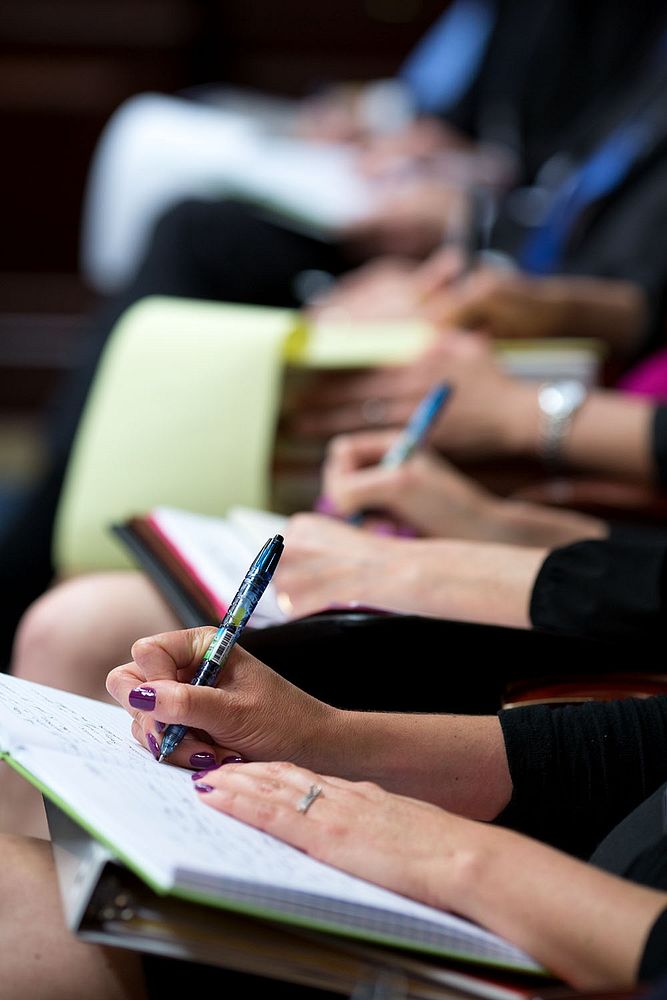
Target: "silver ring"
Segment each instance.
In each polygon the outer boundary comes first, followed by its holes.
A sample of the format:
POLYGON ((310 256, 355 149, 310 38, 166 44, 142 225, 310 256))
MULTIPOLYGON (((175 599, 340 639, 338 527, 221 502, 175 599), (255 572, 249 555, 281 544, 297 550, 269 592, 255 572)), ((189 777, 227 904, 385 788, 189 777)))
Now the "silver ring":
POLYGON ((296 810, 304 815, 316 799, 324 793, 320 786, 314 784, 311 785, 309 790, 299 801, 296 806, 296 810))
POLYGON ((377 397, 372 397, 362 402, 360 410, 362 421, 370 426, 381 426, 386 422, 387 410, 387 402, 377 397))

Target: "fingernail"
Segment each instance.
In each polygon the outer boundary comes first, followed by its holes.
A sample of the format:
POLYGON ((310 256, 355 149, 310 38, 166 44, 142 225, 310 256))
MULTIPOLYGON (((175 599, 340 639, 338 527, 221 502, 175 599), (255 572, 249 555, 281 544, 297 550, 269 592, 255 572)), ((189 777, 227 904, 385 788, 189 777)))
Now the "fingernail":
POLYGON ((235 755, 231 755, 226 757, 222 761, 222 765, 236 763, 242 763, 246 761, 240 756, 235 755))
POLYGON ((390 537, 396 534, 395 528, 387 522, 380 522, 372 527, 371 531, 377 535, 390 537))
POLYGON ((208 793, 214 791, 213 787, 209 784, 201 782, 199 782, 194 785, 195 790, 200 793, 208 793))
POLYGON ((213 753, 205 752, 198 752, 191 755, 189 759, 191 765, 196 768, 201 770, 206 769, 211 769, 216 763, 216 759, 213 753))
POLYGON ((133 708, 144 711, 151 711, 155 708, 156 700, 156 691, 150 687, 137 687, 132 689, 129 695, 129 703, 133 708))
POLYGON ((417 534, 416 530, 412 526, 405 524, 403 524, 398 527, 397 531, 397 535, 401 537, 408 538, 416 538, 417 534))
POLYGON ((148 732, 146 738, 148 746, 152 754, 156 760, 160 757, 161 750, 160 746, 155 738, 152 733, 148 732))
POLYGON ((158 733, 162 733, 166 727, 166 724, 160 721, 155 720, 155 726, 156 730, 158 733))
POLYGON ((332 500, 327 495, 322 495, 315 500, 314 510, 319 513, 326 515, 333 515, 337 512, 335 506, 332 500))
POLYGON ((202 770, 198 770, 191 775, 191 780, 195 781, 206 774, 216 770, 222 765, 214 765, 216 766, 206 768, 202 770))

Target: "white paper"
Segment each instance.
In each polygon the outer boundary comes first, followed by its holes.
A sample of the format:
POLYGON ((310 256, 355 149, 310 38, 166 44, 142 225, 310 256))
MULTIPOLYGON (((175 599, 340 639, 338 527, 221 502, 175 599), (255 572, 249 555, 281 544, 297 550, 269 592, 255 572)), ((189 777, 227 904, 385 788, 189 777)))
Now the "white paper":
MULTIPOLYGON (((222 617, 238 589, 252 561, 269 538, 284 530, 286 519, 279 515, 242 508, 234 508, 227 518, 218 518, 169 507, 157 507, 151 512, 150 520, 159 530, 164 540, 168 540, 192 575, 213 600, 222 617)), ((285 622, 286 616, 279 606, 274 586, 270 583, 253 613, 250 623, 254 628, 285 622)))
POLYGON ((427 918, 460 951, 539 969, 522 952, 488 932, 454 916, 419 904, 321 863, 275 838, 205 806, 193 789, 190 772, 159 763, 135 743, 130 734, 130 716, 121 709, 5 675, 0 675, 0 742, 3 748, 39 781, 81 823, 135 869, 166 890, 180 883, 225 896, 225 884, 243 884, 259 906, 264 898, 273 906, 283 896, 318 897, 315 911, 321 920, 345 913, 345 907, 357 907, 361 928, 376 915, 392 914, 400 922, 427 918))

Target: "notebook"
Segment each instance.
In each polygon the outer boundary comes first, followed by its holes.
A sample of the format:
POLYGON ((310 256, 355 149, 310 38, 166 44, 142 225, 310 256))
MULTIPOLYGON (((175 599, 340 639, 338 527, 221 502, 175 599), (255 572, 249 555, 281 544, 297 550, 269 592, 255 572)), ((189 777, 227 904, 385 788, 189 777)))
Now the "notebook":
MULTIPOLYGON (((230 509, 225 517, 216 517, 172 507, 156 507, 143 516, 135 516, 122 523, 112 525, 111 530, 131 554, 140 568, 145 571, 185 627, 220 623, 250 564, 266 541, 275 534, 284 534, 287 518, 279 514, 238 506, 230 509)), ((280 601, 275 585, 271 582, 260 600, 248 624, 251 629, 282 625, 290 619, 280 601)), ((351 602, 323 608, 312 615, 383 615, 396 613, 396 609, 351 602)))
MULTIPOLYGON (((252 561, 269 537, 283 533, 287 520, 284 516, 241 506, 232 507, 224 517, 214 517, 172 507, 158 506, 143 516, 132 517, 124 523, 112 526, 113 533, 127 546, 142 569, 146 571, 183 623, 189 626, 220 622, 252 561)), ((252 627, 263 627, 282 623, 288 619, 279 605, 274 584, 269 584, 252 615, 252 627)))
POLYGON ((203 805, 193 793, 189 771, 157 764, 130 736, 130 718, 120 707, 104 704, 7 675, 0 675, 0 743, 3 757, 158 895, 177 897, 213 907, 365 941, 530 973, 544 973, 540 965, 512 943, 461 917, 429 907, 333 868, 258 830, 203 805))

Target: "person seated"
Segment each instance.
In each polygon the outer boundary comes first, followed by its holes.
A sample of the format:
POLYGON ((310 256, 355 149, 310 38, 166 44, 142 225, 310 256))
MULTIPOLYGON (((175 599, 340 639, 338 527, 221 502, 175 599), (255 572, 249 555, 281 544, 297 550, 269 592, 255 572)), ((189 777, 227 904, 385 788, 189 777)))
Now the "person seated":
MULTIPOLYGON (((664 826, 656 821, 667 786, 667 698, 555 708, 518 707, 492 716, 366 712, 336 708, 290 683, 239 647, 233 650, 215 689, 187 685, 214 631, 199 629, 152 636, 133 645, 133 660, 111 670, 106 683, 112 695, 131 714, 134 739, 155 755, 165 723, 184 722, 191 731, 166 764, 193 769, 193 809, 212 808, 263 830, 326 863, 428 905, 455 912, 509 939, 576 990, 602 992, 650 986, 667 973, 667 858, 664 826), (305 814, 297 806, 312 787, 318 790, 305 814)), ((164 995, 166 983, 215 992, 233 984, 240 993, 249 980, 212 967, 161 959, 80 942, 65 927, 49 844, 2 836, 2 883, 3 987, 8 1000, 25 996, 75 999, 94 992, 103 1000, 139 1000, 164 995)), ((310 989, 303 997, 326 996, 310 989)))
MULTIPOLYGON (((367 506, 379 507, 424 537, 391 537, 353 527, 327 515, 301 513, 290 520, 286 549, 274 581, 293 618, 347 602, 460 621, 594 638, 609 642, 664 634, 663 569, 667 552, 664 536, 610 525, 596 518, 492 496, 434 456, 418 455, 395 471, 372 466, 388 436, 374 434, 336 443, 324 472, 324 489, 342 515, 367 506)), ((310 417, 343 422, 369 395, 383 394, 401 424, 435 378, 447 378, 453 386, 451 401, 432 430, 430 445, 451 457, 541 455, 544 427, 538 401, 539 387, 504 374, 494 360, 487 337, 462 333, 440 342, 408 377, 403 369, 357 376, 359 393, 342 404, 320 395, 310 417)), ((141 573, 119 572, 73 578, 48 591, 25 612, 17 632, 11 668, 16 675, 95 697, 104 697, 103 679, 111 664, 123 659, 137 635, 175 628, 179 621, 141 573), (91 631, 100 640, 90 648, 91 631)), ((565 465, 642 483, 665 481, 667 408, 608 390, 592 390, 571 416, 558 456, 565 465)), ((27 821, 20 803, 26 787, 2 788, 2 829, 22 828, 27 821)))
MULTIPOLYGON (((569 113, 554 118, 559 124, 544 148, 546 177, 529 171, 539 190, 559 199, 571 178, 571 157, 580 168, 579 180, 596 160, 591 151, 604 135, 615 138, 619 120, 638 126, 640 142, 621 143, 623 157, 613 156, 614 169, 603 173, 604 183, 586 184, 586 197, 568 205, 567 225, 553 242, 553 227, 531 229, 520 264, 530 271, 596 275, 632 281, 645 292, 646 320, 637 334, 634 319, 621 321, 621 332, 628 330, 636 353, 648 352, 662 331, 660 296, 667 251, 662 252, 658 242, 667 229, 661 222, 665 209, 660 110, 649 99, 656 71, 654 61, 642 58, 661 35, 662 5, 652 3, 630 27, 625 4, 611 15, 608 5, 549 4, 546 19, 540 5, 519 5, 522 26, 533 23, 536 49, 526 44, 526 35, 510 30, 505 38, 514 54, 507 63, 503 58, 484 79, 485 94, 512 108, 526 99, 536 113, 511 117, 526 126, 526 135, 546 122, 543 83, 553 99, 545 101, 551 109, 560 103, 564 86, 569 113), (615 31, 611 63, 604 43, 601 64, 607 67, 581 102, 580 74, 562 74, 559 62, 564 54, 580 53, 584 77, 593 67, 589 52, 607 36, 608 25, 615 31), (501 65, 523 67, 509 93, 495 89, 492 78, 501 65), (573 136, 565 126, 573 107, 572 94, 588 125, 572 122, 573 136), (569 28, 551 32, 552 18, 564 18, 569 28), (561 158, 550 155, 559 149, 564 153, 569 175, 563 180, 561 158), (578 19, 590 14, 594 20, 582 31, 578 19), (614 94, 605 93, 607 81, 616 79, 614 94), (601 33, 590 28, 601 21, 601 33)), ((285 222, 240 202, 203 200, 178 203, 157 222, 142 263, 133 280, 91 317, 84 358, 64 384, 46 415, 47 430, 45 472, 29 490, 0 537, 0 586, 11 594, 0 630, 0 656, 6 665, 12 639, 20 615, 52 579, 51 542, 56 508, 75 432, 107 338, 125 309, 142 297, 155 294, 301 308, 323 284, 354 268, 372 253, 388 250, 378 218, 369 218, 366 225, 341 232, 341 240, 331 243, 285 226, 285 222), (34 555, 29 564, 23 559, 25 539, 29 537, 34 555)), ((391 246, 410 244, 422 256, 437 247, 445 236, 440 211, 461 202, 450 175, 438 186, 436 156, 435 171, 427 171, 421 191, 414 178, 398 181, 385 207, 391 246), (430 202, 434 187, 439 191, 437 211, 430 202)), ((505 235, 501 249, 512 249, 516 240, 505 235)), ((473 120, 477 121, 483 104, 473 101, 473 120)))
POLYGON ((531 275, 480 254, 480 264, 466 272, 464 254, 457 247, 446 247, 435 252, 422 264, 414 264, 398 257, 375 260, 341 277, 336 283, 313 296, 306 313, 313 323, 331 322, 423 319, 442 331, 451 328, 480 330, 498 339, 586 338, 597 340, 607 348, 611 356, 625 362, 637 353, 646 329, 648 306, 642 287, 632 281, 584 276, 555 275, 543 276, 531 275))
POLYGON ((296 151, 332 143, 361 150, 359 169, 366 177, 388 176, 407 163, 421 163, 434 155, 463 154, 467 171, 473 167, 476 152, 492 160, 497 153, 505 182, 531 182, 537 168, 556 151, 579 120, 594 113, 610 88, 628 89, 665 19, 658 0, 642 4, 641 10, 629 12, 619 5, 535 2, 529 6, 515 0, 458 0, 448 5, 388 79, 326 85, 305 98, 293 100, 216 85, 192 88, 183 95, 137 94, 117 109, 100 138, 91 167, 84 211, 81 260, 86 278, 104 294, 117 293, 133 279, 150 231, 158 217, 184 198, 214 198, 238 181, 235 150, 260 137, 266 140, 257 153, 270 158, 271 142, 278 151, 294 138, 296 151), (570 71, 565 76, 560 69, 566 61, 570 71))

